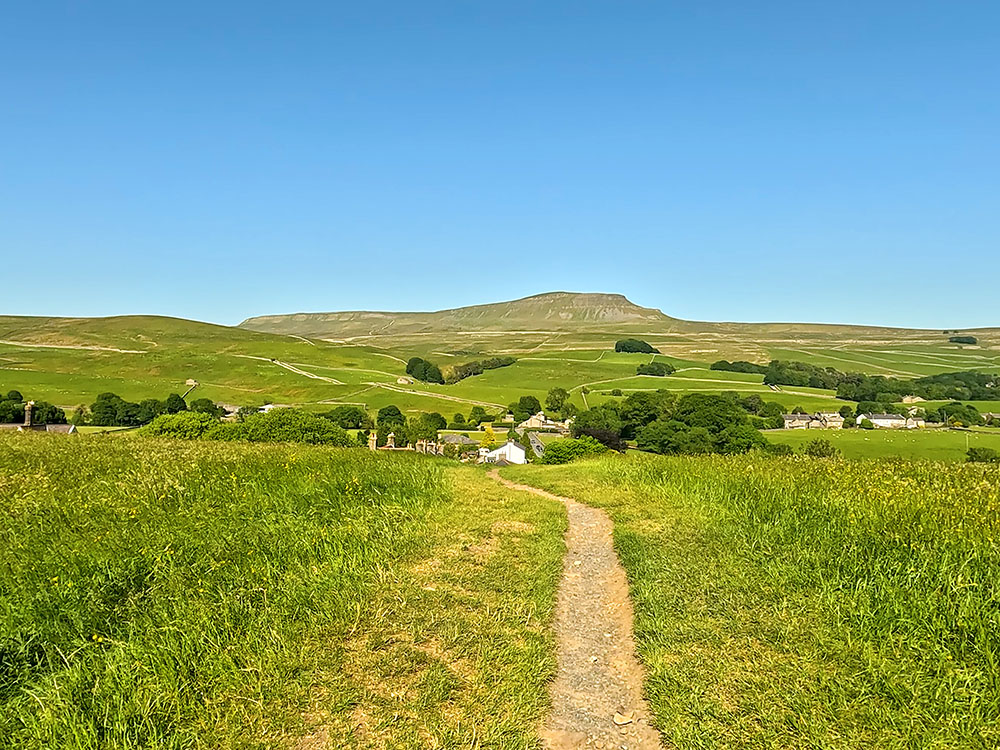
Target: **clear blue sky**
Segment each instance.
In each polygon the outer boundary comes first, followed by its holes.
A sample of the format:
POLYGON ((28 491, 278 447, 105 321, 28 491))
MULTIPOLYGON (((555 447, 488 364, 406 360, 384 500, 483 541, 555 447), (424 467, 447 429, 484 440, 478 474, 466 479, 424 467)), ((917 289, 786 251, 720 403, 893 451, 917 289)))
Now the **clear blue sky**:
POLYGON ((250 314, 347 309, 432 309, 500 300, 556 289, 617 292, 672 315, 694 319, 856 322, 941 327, 1000 324, 1000 2, 976 2, 585 2, 412 2, 164 2, 55 0, 5 4, 0 59, 0 251, 7 273, 0 313, 82 315, 160 313, 233 324, 250 314))

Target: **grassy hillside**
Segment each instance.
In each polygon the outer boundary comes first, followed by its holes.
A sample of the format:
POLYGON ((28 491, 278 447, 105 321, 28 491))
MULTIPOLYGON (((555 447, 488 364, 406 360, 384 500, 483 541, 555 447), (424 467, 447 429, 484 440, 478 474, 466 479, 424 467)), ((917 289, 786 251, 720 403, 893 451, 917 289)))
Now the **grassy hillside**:
MULTIPOLYGON (((0 317, 0 390, 12 389, 68 407, 91 402, 98 393, 110 390, 134 401, 186 390, 188 379, 200 382, 195 395, 234 405, 295 404, 320 409, 329 404, 353 403, 373 410, 392 403, 407 411, 467 412, 475 404, 499 409, 522 395, 543 396, 553 386, 567 387, 579 407, 613 397, 610 392, 665 388, 677 392, 733 390, 808 409, 840 407, 830 391, 801 388, 771 391, 758 376, 709 371, 708 365, 719 358, 766 361, 774 356, 862 372, 910 377, 952 370, 1000 371, 1000 340, 995 329, 977 333, 981 343, 974 348, 950 344, 944 332, 839 326, 697 323, 677 320, 616 295, 553 293, 511 302, 432 313, 338 313, 253 319, 236 328, 163 317, 129 316, 96 319, 0 317), (445 367, 496 354, 517 356, 516 364, 447 386, 396 382, 405 375, 405 360, 419 354, 445 367), (649 355, 613 353, 614 341, 623 335, 640 336, 664 352, 658 359, 672 363, 679 371, 667 378, 635 377, 636 365, 650 360, 649 355)), ((984 406, 1000 412, 1000 404, 984 406)))
POLYGON ((528 466, 503 469, 505 475, 606 509, 614 520, 614 544, 628 573, 635 608, 637 649, 647 668, 646 694, 667 747, 982 748, 1000 745, 1000 680, 997 600, 1000 562, 997 544, 1000 468, 993 466, 950 466, 929 462, 857 462, 749 457, 611 457, 559 467, 528 466))
POLYGON ((558 504, 506 490, 474 470, 420 457, 301 447, 175 443, 105 436, 65 440, 52 435, 0 435, 0 746, 14 748, 305 748, 390 746, 402 748, 462 746, 473 735, 486 747, 537 748, 535 731, 547 704, 546 682, 556 667, 549 623, 563 552, 564 517, 558 504))

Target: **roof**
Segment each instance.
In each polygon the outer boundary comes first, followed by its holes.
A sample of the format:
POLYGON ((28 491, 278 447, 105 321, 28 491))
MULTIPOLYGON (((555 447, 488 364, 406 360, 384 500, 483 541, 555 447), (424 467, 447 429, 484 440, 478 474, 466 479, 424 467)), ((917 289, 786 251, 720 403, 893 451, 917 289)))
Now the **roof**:
POLYGON ((821 418, 828 419, 832 418, 834 419, 838 418, 843 419, 843 415, 838 412, 821 412, 817 415, 821 418))
POLYGON ((810 415, 806 414, 783 414, 782 416, 784 420, 788 421, 793 420, 800 420, 804 419, 811 420, 814 418, 810 415))
POLYGON ((71 434, 76 432, 76 426, 71 424, 45 424, 26 426, 22 423, 1 423, 0 430, 13 431, 25 431, 48 432, 66 434, 71 434))
POLYGON ((474 445, 478 445, 478 442, 464 435, 458 434, 447 434, 440 436, 440 441, 446 443, 451 444, 474 445))
POLYGON ((907 416, 896 414, 864 414, 858 416, 861 418, 866 418, 870 420, 900 420, 905 421, 907 416))

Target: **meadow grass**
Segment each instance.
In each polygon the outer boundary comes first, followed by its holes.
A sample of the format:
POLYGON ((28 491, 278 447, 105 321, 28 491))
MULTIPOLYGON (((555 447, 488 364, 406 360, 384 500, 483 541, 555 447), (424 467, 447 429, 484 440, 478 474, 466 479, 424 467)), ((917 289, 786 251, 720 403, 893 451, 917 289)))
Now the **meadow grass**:
POLYGON ((74 438, 0 434, 0 746, 23 748, 138 748, 376 747, 464 746, 470 737, 488 747, 536 747, 536 729, 547 703, 545 685, 555 668, 549 623, 563 552, 561 506, 503 489, 477 471, 430 458, 295 446, 183 443, 106 435, 74 438))
POLYGON ((806 444, 818 439, 828 440, 841 451, 845 458, 852 459, 900 457, 906 459, 925 459, 939 461, 959 462, 965 461, 968 447, 986 447, 1000 451, 1000 429, 986 428, 979 430, 958 430, 930 428, 911 430, 890 430, 886 429, 866 430, 857 429, 837 430, 770 430, 765 432, 765 437, 771 442, 789 445, 800 452, 806 444))
POLYGON ((504 475, 607 509, 615 522, 615 545, 628 574, 635 606, 637 647, 648 672, 645 688, 658 726, 671 747, 988 748, 1000 745, 1000 548, 997 544, 1000 506, 1000 467, 895 461, 854 462, 770 457, 637 457, 606 457, 558 467, 533 466, 504 468, 504 475))

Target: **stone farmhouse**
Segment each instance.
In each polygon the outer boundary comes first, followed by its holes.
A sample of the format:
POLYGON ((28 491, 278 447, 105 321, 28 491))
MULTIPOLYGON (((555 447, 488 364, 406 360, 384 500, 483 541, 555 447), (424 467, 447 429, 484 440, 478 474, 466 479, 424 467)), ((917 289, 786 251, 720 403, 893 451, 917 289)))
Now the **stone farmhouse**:
POLYGON ((571 420, 563 421, 550 420, 544 413, 540 411, 518 425, 517 428, 519 432, 523 430, 549 430, 564 433, 568 432, 571 420))

